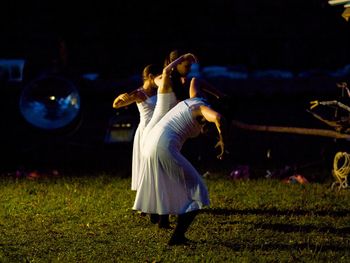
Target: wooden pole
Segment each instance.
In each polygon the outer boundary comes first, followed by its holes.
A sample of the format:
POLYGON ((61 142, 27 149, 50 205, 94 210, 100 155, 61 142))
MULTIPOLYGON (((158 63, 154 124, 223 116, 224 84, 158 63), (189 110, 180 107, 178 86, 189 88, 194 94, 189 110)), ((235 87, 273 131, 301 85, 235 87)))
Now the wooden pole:
POLYGON ((254 131, 272 132, 297 134, 315 136, 329 137, 339 139, 350 139, 350 134, 343 134, 332 130, 318 129, 311 128, 293 127, 270 126, 264 125, 258 125, 242 123, 242 122, 236 120, 232 120, 231 125, 232 126, 240 129, 254 131))

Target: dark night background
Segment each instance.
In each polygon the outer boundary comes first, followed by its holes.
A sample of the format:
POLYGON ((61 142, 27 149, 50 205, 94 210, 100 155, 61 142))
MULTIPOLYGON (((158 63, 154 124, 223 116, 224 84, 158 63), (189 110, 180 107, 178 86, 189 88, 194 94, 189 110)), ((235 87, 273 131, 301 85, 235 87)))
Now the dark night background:
MULTIPOLYGON (((110 117, 115 113, 111 107, 114 96, 122 91, 135 88, 135 81, 128 81, 130 77, 140 73, 147 63, 161 63, 168 52, 176 47, 196 53, 199 58, 201 67, 218 65, 250 72, 267 69, 285 70, 297 75, 301 72, 314 72, 314 78, 277 81, 271 80, 226 82, 221 79, 214 83, 234 98, 229 103, 235 105, 230 114, 244 121, 262 123, 269 121, 276 125, 299 126, 318 126, 318 122, 307 118, 301 120, 299 116, 304 116, 308 101, 337 92, 333 87, 336 81, 347 80, 346 75, 338 79, 325 76, 324 72, 335 71, 348 65, 350 60, 349 41, 350 26, 341 16, 343 6, 330 6, 326 0, 297 0, 205 1, 128 1, 87 1, 83 3, 72 1, 6 1, 1 3, 0 30, 1 34, 0 49, 0 59, 19 58, 26 60, 24 80, 21 84, 2 83, 2 143, 6 152, 3 162, 11 168, 28 163, 39 166, 45 163, 59 164, 57 156, 65 155, 64 163, 69 165, 79 159, 87 165, 90 158, 95 160, 97 152, 101 158, 116 154, 117 148, 103 145, 103 139, 110 117), (77 82, 81 93, 85 119, 74 135, 48 134, 26 125, 18 112, 17 100, 22 88, 48 68, 52 67, 52 62, 58 55, 58 43, 60 39, 65 41, 68 57, 67 76, 77 82), (80 80, 80 75, 96 71, 100 77, 97 82, 85 82, 80 80), (275 112, 281 110, 274 123, 271 113, 275 112), (273 90, 280 86, 277 96, 273 90), (39 152, 44 152, 45 157, 53 156, 45 159, 39 152), (285 105, 295 106, 286 109, 285 105), (253 95, 246 90, 255 91, 253 95)), ((276 149, 277 156, 288 156, 286 148, 293 146, 292 158, 315 145, 305 145, 303 136, 249 134, 240 144, 255 140, 261 142, 263 146, 254 148, 253 143, 243 146, 238 143, 234 146, 242 160, 237 159, 226 162, 249 162, 245 159, 252 152, 263 158, 265 149, 285 144, 285 149, 276 149)), ((323 145, 315 148, 317 160, 318 153, 333 144, 331 139, 307 140, 310 144, 323 145)), ((114 157, 101 162, 105 165, 118 165, 114 157)), ((234 136, 240 136, 238 131, 234 136)), ((131 148, 123 146, 124 150, 131 148)))
POLYGON ((341 16, 343 6, 330 6, 326 0, 292 1, 260 0, 244 1, 179 1, 165 2, 131 1, 88 1, 84 2, 66 1, 32 1, 28 2, 12 1, 2 2, 2 14, 0 18, 2 35, 0 47, 1 57, 21 57, 35 60, 44 58, 53 47, 58 37, 66 40, 71 63, 82 70, 94 70, 112 72, 115 76, 119 76, 136 72, 146 63, 160 61, 168 51, 174 47, 188 49, 199 55, 202 64, 244 65, 249 68, 281 68, 293 70, 301 70, 311 68, 329 68, 340 67, 348 63, 349 51, 349 26, 341 16))

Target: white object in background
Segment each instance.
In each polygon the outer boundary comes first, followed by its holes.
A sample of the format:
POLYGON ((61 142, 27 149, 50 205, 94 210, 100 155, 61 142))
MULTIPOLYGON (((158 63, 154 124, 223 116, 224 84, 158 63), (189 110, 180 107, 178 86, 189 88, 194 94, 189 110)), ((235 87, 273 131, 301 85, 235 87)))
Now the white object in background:
POLYGON ((327 2, 331 5, 339 5, 346 4, 350 4, 350 1, 348 0, 330 0, 327 2))

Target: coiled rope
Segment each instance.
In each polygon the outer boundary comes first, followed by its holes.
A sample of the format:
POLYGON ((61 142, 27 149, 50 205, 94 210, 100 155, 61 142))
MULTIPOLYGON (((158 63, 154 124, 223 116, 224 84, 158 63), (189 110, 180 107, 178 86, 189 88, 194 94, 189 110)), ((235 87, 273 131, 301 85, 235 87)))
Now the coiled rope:
POLYGON ((336 180, 337 181, 332 184, 332 188, 337 185, 339 185, 338 189, 346 188, 348 187, 347 178, 347 177, 350 172, 350 154, 349 154, 345 152, 339 152, 335 154, 333 165, 333 169, 332 173, 336 180))

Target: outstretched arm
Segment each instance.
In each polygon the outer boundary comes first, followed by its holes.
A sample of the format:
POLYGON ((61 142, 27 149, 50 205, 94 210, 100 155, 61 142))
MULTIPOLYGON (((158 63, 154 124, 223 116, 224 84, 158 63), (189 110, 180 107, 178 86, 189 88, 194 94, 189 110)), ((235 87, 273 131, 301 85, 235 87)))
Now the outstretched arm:
POLYGON ((127 106, 133 103, 139 102, 143 100, 144 99, 140 97, 144 94, 137 89, 129 93, 124 93, 117 96, 113 102, 113 103, 112 107, 116 109, 127 106))
POLYGON ((209 122, 214 123, 217 129, 219 136, 219 140, 217 144, 216 143, 215 148, 220 147, 220 152, 218 156, 216 157, 221 160, 225 151, 226 131, 226 121, 224 117, 219 113, 207 106, 203 105, 200 106, 200 111, 203 117, 209 122))

